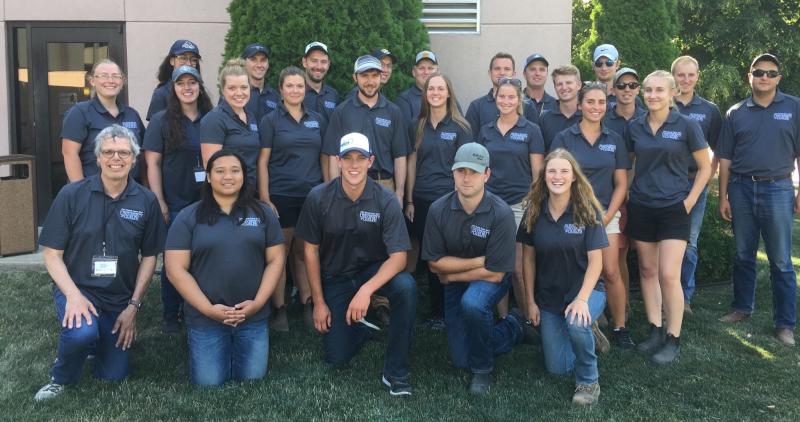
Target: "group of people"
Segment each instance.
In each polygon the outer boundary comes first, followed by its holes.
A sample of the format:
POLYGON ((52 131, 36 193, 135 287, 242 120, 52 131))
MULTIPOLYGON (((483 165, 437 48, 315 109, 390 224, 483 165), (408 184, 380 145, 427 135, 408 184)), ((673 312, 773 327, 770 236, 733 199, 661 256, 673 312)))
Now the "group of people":
POLYGON ((610 345, 596 322, 607 312, 613 345, 640 351, 656 364, 668 364, 679 357, 683 317, 689 313, 709 178, 720 169, 720 213, 733 224, 736 241, 733 310, 720 319, 733 324, 753 313, 756 251, 760 234, 765 239, 773 289, 775 335, 783 344, 794 345, 796 282, 791 260, 792 212, 800 212, 800 195, 795 196, 790 176, 800 158, 800 100, 779 91, 780 61, 769 53, 755 57, 748 73, 753 95, 732 107, 724 120, 716 106, 695 93, 700 64, 690 56, 677 57, 669 71, 657 70, 640 80, 637 70, 622 66, 617 48, 605 43, 594 51, 595 82, 582 82, 578 68, 566 64, 553 69, 540 53, 528 57, 518 80, 512 55, 497 52, 489 62, 490 91, 470 103, 464 116, 449 77, 439 72, 436 53, 419 51, 411 68, 415 83, 391 102, 380 90, 390 77, 398 58, 385 48, 356 59, 353 70, 354 89, 343 98, 324 81, 331 63, 327 45, 315 41, 306 46, 299 66, 281 69, 276 90, 266 84, 271 49, 254 43, 219 71, 220 101, 213 106, 200 73, 200 51, 190 40, 177 40, 161 64, 145 127, 136 111, 118 101, 126 76, 110 59, 96 63, 88 77, 94 96, 67 111, 61 144, 70 183, 58 193, 40 235, 61 327, 57 357, 48 382, 35 396, 38 401, 55 397, 78 378, 89 354, 97 377, 119 381, 128 374, 129 349, 136 336, 136 316, 156 267, 156 256, 164 250, 161 290, 164 332, 187 330, 190 380, 197 385, 220 385, 229 380, 259 379, 266 375, 270 330, 288 330, 285 281, 290 273, 307 324, 323 335, 323 361, 335 365, 347 364, 376 332, 371 309, 383 309, 388 323, 388 341, 381 381, 393 396, 412 395, 410 353, 418 300, 414 272, 429 283, 430 312, 424 326, 446 331, 452 365, 470 372, 469 392, 484 395, 491 390, 494 358, 539 333, 547 372, 575 375, 574 404, 593 405, 600 395, 597 353, 610 345), (635 246, 650 335, 636 343, 627 329, 628 275, 626 255, 635 246), (550 73, 557 98, 544 91, 550 73))

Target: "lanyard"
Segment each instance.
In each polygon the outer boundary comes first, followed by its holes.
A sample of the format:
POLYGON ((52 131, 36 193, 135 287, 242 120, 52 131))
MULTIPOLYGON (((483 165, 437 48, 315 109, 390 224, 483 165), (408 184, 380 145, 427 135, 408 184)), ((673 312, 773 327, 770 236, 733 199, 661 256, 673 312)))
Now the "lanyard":
POLYGON ((112 205, 111 212, 108 212, 108 196, 103 192, 103 197, 104 199, 103 204, 104 216, 103 225, 103 229, 102 252, 103 256, 107 256, 106 251, 106 234, 110 219, 114 214, 117 208, 116 201, 112 205))

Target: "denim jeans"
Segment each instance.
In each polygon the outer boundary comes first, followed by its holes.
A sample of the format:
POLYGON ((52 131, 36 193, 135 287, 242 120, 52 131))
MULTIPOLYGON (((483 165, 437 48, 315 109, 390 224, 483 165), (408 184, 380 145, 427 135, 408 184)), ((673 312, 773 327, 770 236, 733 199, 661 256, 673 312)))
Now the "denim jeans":
POLYGON ((776 328, 794 328, 796 321, 796 275, 793 269, 791 257, 794 192, 791 178, 774 181, 755 182, 746 178, 732 175, 728 187, 728 195, 733 219, 732 223, 736 248, 733 272, 734 291, 733 310, 751 315, 754 309, 756 281, 756 255, 759 243, 759 235, 763 238, 769 263, 773 297, 773 323, 776 328))
POLYGON ((453 282, 445 285, 445 322, 452 363, 457 368, 468 369, 473 373, 491 373, 493 369, 494 356, 509 352, 513 346, 522 340, 522 326, 513 316, 507 317, 494 324, 493 311, 496 305, 506 295, 511 282, 511 275, 507 273, 499 283, 478 280, 470 282, 453 282))
POLYGON ((251 322, 246 321, 238 326, 234 327, 218 323, 214 325, 191 325, 187 327, 187 333, 189 349, 189 355, 190 377, 192 382, 201 386, 211 386, 220 385, 231 379, 239 381, 246 380, 260 379, 266 376, 267 372, 269 342, 267 321, 263 320, 251 322))
MULTIPOLYGON (((687 243, 681 269, 681 282, 683 290, 685 303, 690 303, 693 296, 696 284, 695 273, 698 261, 698 240, 702 226, 707 202, 708 184, 702 191, 695 205, 690 214, 690 232, 689 239, 687 243)), ((690 179, 689 184, 690 190, 693 185, 695 179, 690 179)))
MULTIPOLYGON (((162 265, 160 280, 161 280, 161 289, 160 289, 162 304, 162 315, 165 320, 172 319, 177 319, 183 304, 183 299, 168 279, 165 267, 162 265)), ((167 227, 168 229, 178 212, 176 211, 170 211, 169 214, 170 223, 167 227)))
MULTIPOLYGON (((335 365, 343 365, 348 363, 358 352, 364 343, 369 339, 372 330, 359 323, 346 324, 346 312, 351 301, 361 286, 376 274, 382 262, 370 266, 353 276, 328 278, 322 282, 323 296, 331 314, 331 328, 323 337, 324 362, 335 365)), ((388 331, 388 343, 384 361, 384 375, 393 379, 407 381, 410 376, 410 367, 409 358, 416 307, 416 282, 408 272, 400 272, 375 293, 388 298, 390 305, 390 325, 388 331)))
MULTIPOLYGON (((599 377, 595 347, 595 339, 590 325, 584 326, 569 323, 563 314, 556 314, 541 309, 540 328, 546 370, 552 374, 565 375, 574 369, 577 384, 591 384, 597 381, 599 377)), ((606 293, 594 290, 589 297, 588 304, 593 323, 604 310, 606 301, 606 293)))
MULTIPOLYGON (((77 382, 80 377, 85 360, 91 349, 94 354, 93 369, 95 378, 117 381, 124 379, 128 375, 129 365, 129 351, 124 351, 116 346, 118 335, 111 332, 119 314, 99 309, 95 306, 100 316, 91 316, 91 326, 83 316, 81 327, 61 328, 58 344, 57 357, 50 374, 54 382, 60 384, 71 384, 77 382)), ((60 290, 54 286, 54 298, 57 320, 60 327, 65 314, 66 298, 60 290)))

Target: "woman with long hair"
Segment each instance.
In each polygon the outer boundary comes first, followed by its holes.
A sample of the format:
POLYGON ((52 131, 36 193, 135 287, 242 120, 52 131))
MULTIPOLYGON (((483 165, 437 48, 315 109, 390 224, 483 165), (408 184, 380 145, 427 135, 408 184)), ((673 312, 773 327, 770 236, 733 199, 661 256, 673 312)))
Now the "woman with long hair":
POLYGON ((146 116, 146 120, 150 121, 156 113, 167 108, 168 104, 168 99, 171 94, 172 76, 175 69, 181 66, 190 66, 196 69, 200 74, 200 62, 201 58, 199 50, 196 44, 189 40, 179 39, 172 44, 168 53, 164 58, 159 66, 157 73, 157 77, 158 83, 153 92, 146 116))
POLYGON ((222 149, 209 157, 200 200, 182 210, 171 225, 166 242, 165 261, 169 278, 186 303, 184 310, 188 336, 190 377, 193 383, 200 385, 220 385, 231 379, 242 380, 260 379, 266 376, 269 344, 267 319, 270 307, 265 306, 277 283, 285 262, 283 239, 277 219, 272 209, 254 198, 253 187, 245 175, 247 170, 245 160, 233 151, 222 149))
MULTIPOLYGON (((416 268, 429 208, 434 201, 444 195, 453 191, 454 181, 452 170, 455 153, 460 146, 473 141, 473 135, 469 124, 459 111, 454 89, 449 78, 441 73, 434 73, 424 83, 420 114, 410 125, 410 137, 414 146, 407 160, 404 213, 408 221, 412 242, 412 249, 407 264, 407 271, 412 272, 416 268)), ((436 275, 430 271, 426 262, 420 268, 428 275, 431 315, 424 325, 433 329, 444 329, 444 305, 443 286, 436 275)))
POLYGON ((594 334, 591 326, 604 309, 606 297, 602 282, 598 282, 603 264, 602 249, 609 246, 602 218, 605 211, 596 198, 590 183, 571 154, 560 147, 551 152, 545 159, 544 168, 534 181, 524 201, 526 212, 523 222, 518 231, 518 241, 523 243, 523 270, 528 311, 528 316, 534 325, 539 325, 546 371, 557 374, 575 373, 576 387, 572 400, 574 404, 589 405, 596 403, 600 392, 594 334))

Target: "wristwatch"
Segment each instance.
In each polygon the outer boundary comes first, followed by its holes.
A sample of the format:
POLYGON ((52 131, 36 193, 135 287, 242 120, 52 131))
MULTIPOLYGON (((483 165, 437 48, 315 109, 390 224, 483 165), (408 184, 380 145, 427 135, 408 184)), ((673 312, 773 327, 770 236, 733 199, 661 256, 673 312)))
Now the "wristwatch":
POLYGON ((140 301, 134 299, 130 299, 128 303, 130 305, 132 305, 138 309, 140 309, 143 303, 140 301))

